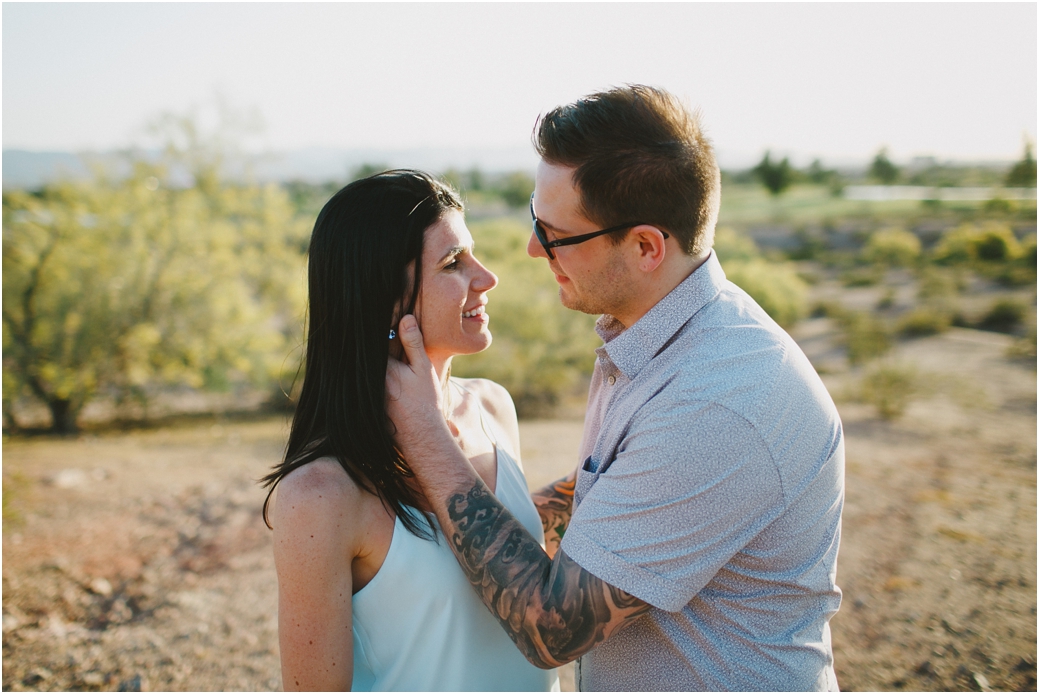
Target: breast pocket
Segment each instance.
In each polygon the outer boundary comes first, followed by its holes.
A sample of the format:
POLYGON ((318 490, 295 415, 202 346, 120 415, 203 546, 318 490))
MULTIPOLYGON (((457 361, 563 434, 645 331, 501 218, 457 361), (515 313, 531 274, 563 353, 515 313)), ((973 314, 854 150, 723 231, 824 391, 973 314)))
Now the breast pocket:
POLYGON ((590 489, 598 477, 598 463, 590 455, 582 464, 576 479, 575 490, 575 508, 580 502, 590 489))

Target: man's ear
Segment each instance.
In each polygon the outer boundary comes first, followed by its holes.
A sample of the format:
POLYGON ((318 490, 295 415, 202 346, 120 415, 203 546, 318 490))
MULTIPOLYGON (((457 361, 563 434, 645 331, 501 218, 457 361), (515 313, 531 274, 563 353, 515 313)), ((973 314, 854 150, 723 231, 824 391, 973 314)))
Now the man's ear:
POLYGON ((632 249, 636 254, 636 264, 639 270, 650 274, 657 269, 663 261, 666 255, 666 248, 664 232, 657 227, 650 225, 640 225, 632 228, 629 234, 629 240, 632 244, 632 249))

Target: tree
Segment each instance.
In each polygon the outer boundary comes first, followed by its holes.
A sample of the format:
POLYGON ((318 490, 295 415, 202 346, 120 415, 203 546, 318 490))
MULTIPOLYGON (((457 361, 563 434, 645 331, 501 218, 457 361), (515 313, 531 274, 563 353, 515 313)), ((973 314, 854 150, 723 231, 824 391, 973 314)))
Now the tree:
POLYGON ((872 161, 869 171, 869 176, 874 179, 885 185, 889 185, 893 183, 898 179, 900 172, 898 168, 890 161, 887 155, 887 148, 881 148, 872 161))
POLYGON ((306 223, 295 217, 288 197, 279 187, 226 183, 220 178, 224 154, 211 148, 192 126, 171 122, 185 138, 183 146, 170 144, 158 164, 130 156, 128 177, 115 178, 100 169, 89 182, 57 184, 35 194, 17 191, 3 195, 3 334, 5 415, 11 420, 10 399, 27 393, 47 404, 54 432, 73 433, 83 406, 98 394, 111 395, 117 403, 135 399, 145 405, 150 392, 165 385, 178 384, 199 388, 219 388, 235 382, 265 383, 294 368, 285 357, 300 339, 306 223), (191 187, 169 185, 175 171, 190 173, 191 187))
POLYGON ((1031 141, 1026 141, 1022 159, 1015 164, 1008 173, 1006 179, 1006 185, 1010 187, 1019 187, 1032 188, 1036 187, 1037 181, 1037 164, 1033 154, 1033 149, 1031 141))
POLYGON ((794 171, 785 157, 778 163, 771 162, 770 152, 766 151, 762 161, 752 170, 755 175, 769 191, 771 195, 778 196, 793 183, 794 171))
POLYGON ((497 187, 497 192, 510 208, 524 208, 529 204, 530 198, 534 190, 534 180, 528 173, 521 171, 515 171, 505 176, 497 187))

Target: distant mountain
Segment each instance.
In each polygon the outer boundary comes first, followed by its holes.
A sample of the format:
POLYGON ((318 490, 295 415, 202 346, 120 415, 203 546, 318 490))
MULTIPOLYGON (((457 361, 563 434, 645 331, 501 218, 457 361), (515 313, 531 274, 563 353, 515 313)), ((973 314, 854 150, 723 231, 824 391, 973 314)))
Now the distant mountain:
MULTIPOLYGON (((343 149, 312 147, 293 151, 248 155, 248 168, 256 179, 267 181, 305 180, 309 182, 342 181, 363 164, 424 169, 439 173, 451 168, 465 170, 476 167, 487 173, 521 170, 534 171, 538 159, 532 148, 493 148, 477 149, 420 148, 399 150, 371 149, 343 149)), ((2 182, 4 189, 37 188, 49 182, 63 178, 82 179, 90 174, 89 160, 115 160, 115 153, 81 153, 3 149, 2 182)), ((243 164, 232 168, 240 173, 247 169, 243 164)))
POLYGON ((36 188, 47 182, 61 178, 83 178, 89 174, 89 170, 81 156, 67 152, 38 152, 10 149, 5 149, 2 154, 3 170, 3 189, 18 188, 36 188))

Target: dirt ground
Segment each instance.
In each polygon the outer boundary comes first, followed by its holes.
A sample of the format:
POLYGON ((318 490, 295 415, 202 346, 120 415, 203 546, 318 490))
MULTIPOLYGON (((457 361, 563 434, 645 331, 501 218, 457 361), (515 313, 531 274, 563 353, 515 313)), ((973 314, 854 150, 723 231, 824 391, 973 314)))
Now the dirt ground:
MULTIPOLYGON (((3 441, 5 516, 3 527, 3 690, 279 690, 276 587, 269 533, 258 516, 264 494, 254 482, 281 454, 287 429, 282 418, 253 421, 204 421, 147 430, 87 434, 75 439, 17 438, 3 441)), ((795 334, 837 398, 847 434, 847 494, 838 575, 845 602, 832 624, 837 674, 843 690, 1036 690, 1036 366, 1006 358, 1007 336, 959 329, 899 346, 895 358, 915 365, 937 385, 894 423, 879 419, 871 407, 850 400, 857 373, 831 364, 833 327, 826 318, 802 323, 795 334)), ((527 421, 521 424, 524 461, 532 488, 563 474, 575 463, 581 421, 527 421)), ((563 673, 564 688, 573 688, 570 670, 563 673)))

